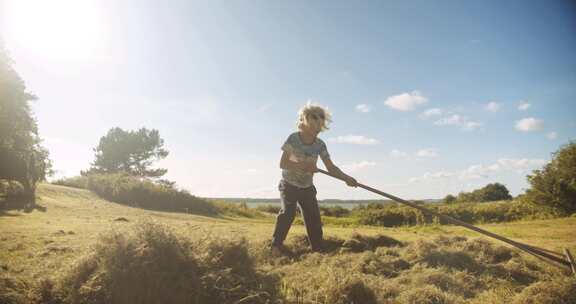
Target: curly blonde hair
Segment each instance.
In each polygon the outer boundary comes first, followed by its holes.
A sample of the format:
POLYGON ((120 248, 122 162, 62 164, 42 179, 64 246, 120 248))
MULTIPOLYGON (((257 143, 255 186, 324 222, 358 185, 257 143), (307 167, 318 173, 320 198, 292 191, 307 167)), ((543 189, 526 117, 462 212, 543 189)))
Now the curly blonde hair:
POLYGON ((302 130, 303 126, 308 123, 308 119, 310 115, 315 114, 320 115, 324 117, 323 123, 321 131, 325 131, 329 129, 328 124, 332 122, 331 118, 332 116, 326 107, 320 105, 311 101, 308 101, 307 104, 302 107, 298 112, 297 126, 298 130, 302 130))

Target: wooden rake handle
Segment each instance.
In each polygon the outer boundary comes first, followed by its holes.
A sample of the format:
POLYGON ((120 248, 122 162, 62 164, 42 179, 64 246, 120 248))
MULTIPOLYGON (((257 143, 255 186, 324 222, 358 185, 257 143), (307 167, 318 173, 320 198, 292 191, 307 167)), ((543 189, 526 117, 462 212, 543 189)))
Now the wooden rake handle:
MULTIPOLYGON (((358 183, 357 186, 395 201, 419 210, 426 214, 436 216, 450 223, 461 226, 509 244, 550 264, 565 269, 571 270, 576 274, 573 260, 570 260, 569 252, 564 255, 568 258, 564 259, 562 254, 553 251, 542 249, 515 241, 488 231, 457 219, 439 213, 428 209, 424 207, 389 194, 368 186, 358 183)), ((343 179, 322 169, 318 169, 319 172, 337 179, 344 181, 343 179)))

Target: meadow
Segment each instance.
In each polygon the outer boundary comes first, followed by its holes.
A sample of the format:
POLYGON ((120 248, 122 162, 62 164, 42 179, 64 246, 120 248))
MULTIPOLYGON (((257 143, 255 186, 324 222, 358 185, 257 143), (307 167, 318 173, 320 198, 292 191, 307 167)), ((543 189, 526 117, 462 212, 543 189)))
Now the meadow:
MULTIPOLYGON (((227 211, 214 216, 149 210, 108 201, 88 190, 42 183, 37 190, 39 204, 46 209, 26 213, 16 210, 0 212, 0 303, 438 303, 576 303, 576 278, 564 272, 505 245, 460 227, 436 224, 392 227, 380 227, 357 224, 343 226, 336 218, 326 217, 324 229, 327 248, 325 253, 313 253, 309 251, 304 227, 297 221, 290 232, 285 255, 272 256, 267 247, 274 223, 274 215, 264 212, 249 213, 247 217, 227 211)), ((575 216, 555 219, 525 220, 502 223, 481 224, 482 228, 522 242, 556 251, 567 248, 576 253, 575 216)))

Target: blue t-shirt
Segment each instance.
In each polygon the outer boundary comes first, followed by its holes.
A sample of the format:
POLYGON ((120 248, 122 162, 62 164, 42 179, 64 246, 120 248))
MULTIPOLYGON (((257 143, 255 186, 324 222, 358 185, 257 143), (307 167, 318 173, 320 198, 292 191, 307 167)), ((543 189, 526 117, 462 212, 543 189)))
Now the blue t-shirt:
MULTIPOLYGON (((303 143, 298 132, 294 132, 286 140, 281 149, 289 154, 289 159, 294 162, 305 162, 316 163, 319 156, 326 158, 330 157, 325 143, 321 139, 317 137, 313 143, 308 145, 303 143)), ((300 171, 282 169, 282 177, 284 181, 297 187, 304 188, 309 187, 313 185, 313 173, 302 172, 300 171)))

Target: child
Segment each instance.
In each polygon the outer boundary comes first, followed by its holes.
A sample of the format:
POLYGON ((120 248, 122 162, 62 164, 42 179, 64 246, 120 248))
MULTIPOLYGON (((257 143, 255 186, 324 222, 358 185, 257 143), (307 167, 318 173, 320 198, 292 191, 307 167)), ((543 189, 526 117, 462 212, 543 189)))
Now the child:
POLYGON ((323 235, 320 214, 316 197, 317 191, 313 184, 313 175, 317 170, 317 160, 319 155, 329 172, 344 179, 349 186, 356 187, 357 181, 344 173, 332 162, 325 143, 316 135, 328 129, 327 123, 331 121, 329 112, 323 106, 308 103, 300 109, 297 123, 298 131, 291 134, 282 147, 283 152, 280 163, 282 171, 282 177, 279 186, 282 207, 277 217, 272 242, 272 254, 280 254, 282 250, 282 244, 286 237, 295 216, 297 201, 300 206, 304 220, 310 244, 313 251, 322 251, 322 243, 323 235))

